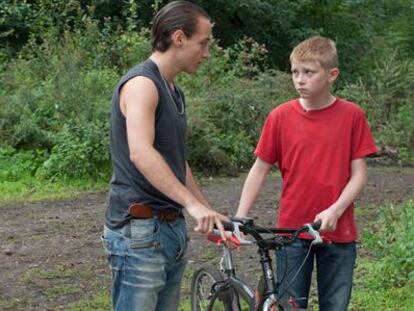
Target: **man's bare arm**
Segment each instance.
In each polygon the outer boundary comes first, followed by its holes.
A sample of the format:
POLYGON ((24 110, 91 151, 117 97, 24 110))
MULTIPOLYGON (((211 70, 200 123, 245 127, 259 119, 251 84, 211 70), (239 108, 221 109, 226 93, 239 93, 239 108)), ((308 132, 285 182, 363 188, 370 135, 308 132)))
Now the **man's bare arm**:
POLYGON ((149 182, 161 192, 173 200, 186 208, 190 215, 196 219, 197 223, 195 230, 202 232, 210 232, 215 222, 221 230, 222 228, 220 220, 225 217, 204 205, 193 195, 189 189, 178 180, 160 153, 154 148, 155 130, 155 114, 158 102, 158 93, 156 87, 152 81, 148 78, 139 76, 132 79, 127 82, 122 89, 120 97, 120 108, 126 118, 127 135, 130 152, 130 159, 142 174, 147 178, 149 182))

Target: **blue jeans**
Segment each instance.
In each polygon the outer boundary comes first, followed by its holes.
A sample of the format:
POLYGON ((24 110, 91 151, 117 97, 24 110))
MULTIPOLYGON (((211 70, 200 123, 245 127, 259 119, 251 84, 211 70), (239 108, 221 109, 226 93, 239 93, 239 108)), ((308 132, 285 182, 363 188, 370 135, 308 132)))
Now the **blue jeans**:
POLYGON ((312 272, 314 264, 314 259, 316 259, 317 276, 319 311, 343 311, 347 310, 351 295, 353 275, 356 257, 356 247, 354 242, 340 244, 338 243, 326 244, 312 248, 309 256, 296 278, 291 282, 305 258, 310 246, 311 241, 299 239, 281 251, 276 251, 277 274, 278 282, 280 282, 279 293, 285 293, 285 297, 294 297, 296 302, 300 308, 306 309, 308 304, 308 298, 311 282, 312 272))
POLYGON ((167 222, 161 221, 157 218, 150 219, 134 219, 122 228, 117 230, 111 230, 105 226, 102 239, 112 273, 112 299, 113 309, 117 311, 174 311, 178 310, 179 302, 180 284, 186 264, 187 232, 184 218, 179 218, 175 221, 167 222))

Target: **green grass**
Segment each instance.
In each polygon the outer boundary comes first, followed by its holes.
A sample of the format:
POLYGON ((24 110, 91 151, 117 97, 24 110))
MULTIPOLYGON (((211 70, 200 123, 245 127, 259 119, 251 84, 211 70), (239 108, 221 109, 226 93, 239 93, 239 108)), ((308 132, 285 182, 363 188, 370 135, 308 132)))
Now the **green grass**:
POLYGON ((78 180, 54 182, 45 180, 40 180, 34 177, 27 176, 22 179, 13 181, 0 180, 0 202, 30 201, 53 200, 57 200, 78 197, 86 192, 101 191, 107 189, 108 185, 107 181, 78 180))
POLYGON ((355 275, 355 285, 353 293, 352 305, 350 309, 354 311, 364 310, 414 311, 414 241, 414 198, 402 204, 396 205, 389 204, 381 207, 378 212, 378 217, 364 229, 362 235, 364 248, 369 254, 358 259, 358 263, 355 275))
POLYGON ((85 298, 78 302, 73 304, 69 305, 67 310, 70 311, 107 311, 111 310, 110 296, 107 289, 100 289, 100 291, 95 295, 91 297, 85 298))

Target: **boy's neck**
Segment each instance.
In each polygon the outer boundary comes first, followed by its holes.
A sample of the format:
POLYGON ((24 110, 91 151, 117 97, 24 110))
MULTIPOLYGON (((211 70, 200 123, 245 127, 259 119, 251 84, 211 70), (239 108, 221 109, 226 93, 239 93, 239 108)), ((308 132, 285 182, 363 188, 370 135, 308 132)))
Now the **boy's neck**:
POLYGON ((299 97, 299 101, 303 109, 307 111, 312 110, 317 110, 325 108, 331 105, 335 102, 336 98, 336 97, 329 93, 327 95, 321 96, 317 98, 305 98, 299 97))

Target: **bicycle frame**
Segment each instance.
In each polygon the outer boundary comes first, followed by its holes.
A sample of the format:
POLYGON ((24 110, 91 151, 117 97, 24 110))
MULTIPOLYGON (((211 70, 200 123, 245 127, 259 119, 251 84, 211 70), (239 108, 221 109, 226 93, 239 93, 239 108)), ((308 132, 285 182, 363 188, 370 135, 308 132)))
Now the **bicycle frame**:
POLYGON ((223 251, 222 262, 220 263, 221 269, 228 277, 227 282, 231 284, 230 288, 231 290, 235 289, 235 293, 231 292, 232 305, 233 304, 237 303, 237 306, 240 310, 240 304, 238 295, 241 294, 242 298, 248 303, 250 310, 254 310, 256 302, 255 298, 255 294, 251 287, 248 286, 244 281, 240 279, 236 276, 234 267, 232 254, 230 249, 223 245, 223 251), (238 301, 234 301, 235 298, 238 301))
MULTIPOLYGON (((297 306, 294 299, 290 297, 279 297, 275 275, 270 254, 270 250, 279 250, 296 240, 301 232, 308 232, 314 239, 311 245, 317 245, 322 243, 322 239, 317 231, 322 222, 311 224, 306 224, 302 227, 295 229, 271 228, 262 228, 254 225, 252 219, 246 218, 242 219, 238 219, 232 223, 223 223, 227 231, 233 232, 234 239, 230 238, 229 241, 238 245, 243 245, 256 244, 260 258, 260 262, 264 284, 264 291, 260 290, 257 291, 248 286, 245 282, 236 276, 232 253, 232 249, 225 242, 223 245, 223 254, 220 263, 220 270, 226 274, 226 278, 218 277, 214 277, 215 282, 211 287, 208 306, 207 310, 211 311, 216 301, 219 300, 224 304, 226 311, 241 311, 240 297, 248 304, 249 310, 272 311, 282 307, 282 310, 297 310, 297 306), (255 241, 245 240, 243 233, 253 237, 255 241), (260 233, 271 234, 275 235, 270 238, 263 238, 260 233)), ((218 244, 223 243, 217 230, 215 230, 207 239, 218 244)))
MULTIPOLYGON (((223 245, 223 254, 221 264, 220 262, 221 269, 227 276, 226 282, 230 285, 230 290, 235 292, 230 292, 232 307, 236 310, 240 310, 239 294, 247 303, 251 311, 256 310, 259 303, 255 294, 255 291, 242 280, 236 276, 233 261, 231 249, 223 245)), ((269 310, 277 302, 276 293, 276 284, 270 256, 269 253, 269 249, 265 248, 259 248, 260 260, 263 272, 266 290, 264 294, 265 300, 260 303, 260 310, 269 310)))

